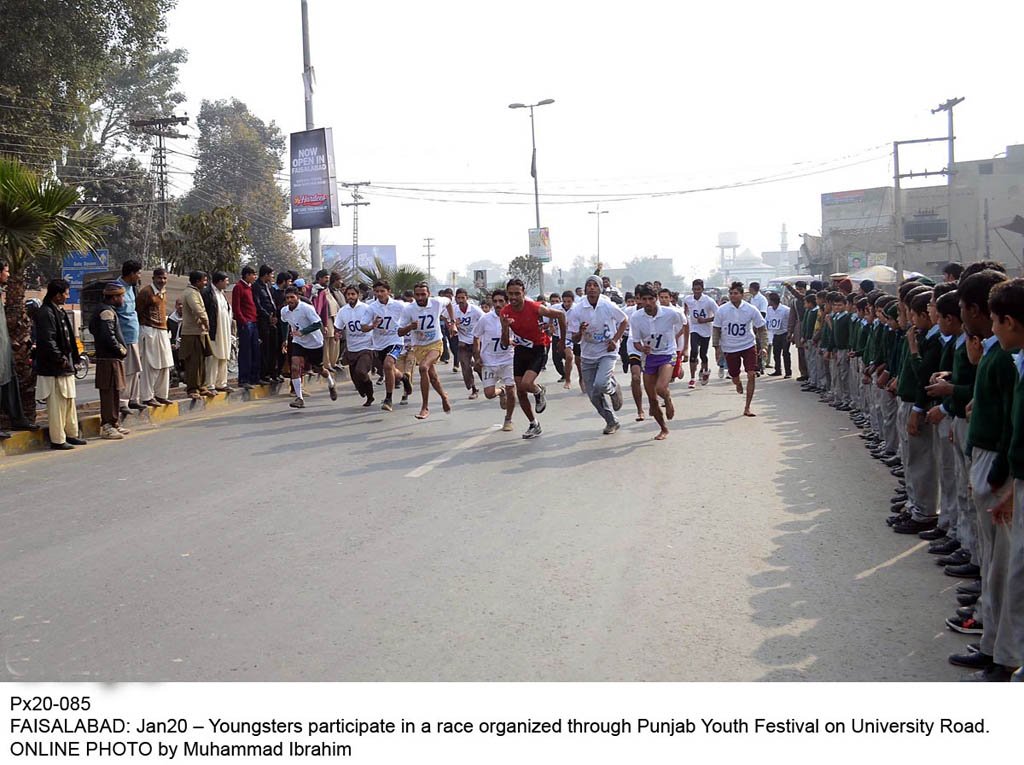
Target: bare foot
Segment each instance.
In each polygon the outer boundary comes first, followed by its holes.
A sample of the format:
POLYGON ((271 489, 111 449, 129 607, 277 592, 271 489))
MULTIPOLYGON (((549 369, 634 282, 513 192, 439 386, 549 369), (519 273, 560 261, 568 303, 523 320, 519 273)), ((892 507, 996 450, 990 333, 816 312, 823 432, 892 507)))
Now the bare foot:
POLYGON ((662 441, 666 439, 669 433, 670 432, 666 430, 661 430, 653 439, 657 441, 662 441))
POLYGON ((570 382, 566 382, 563 387, 565 391, 566 390, 571 390, 571 384, 570 382))
POLYGON ((637 422, 643 422, 645 418, 645 416, 643 412, 638 412, 638 413, 635 420, 637 422))
POLYGON ((449 400, 447 396, 442 397, 442 405, 444 413, 449 413, 453 410, 449 400))
POLYGON ((670 397, 664 399, 664 405, 667 419, 670 420, 674 419, 675 410, 674 403, 670 397))
POLYGON ((755 414, 749 410, 745 410, 744 409, 743 416, 750 417, 756 417, 756 414, 755 414))
POLYGON ((734 382, 736 389, 737 393, 742 394, 745 392, 743 386, 742 381, 737 378, 734 382))
POLYGON ((419 413, 414 416, 418 419, 423 420, 428 418, 429 414, 429 410, 425 408, 422 408, 419 413))

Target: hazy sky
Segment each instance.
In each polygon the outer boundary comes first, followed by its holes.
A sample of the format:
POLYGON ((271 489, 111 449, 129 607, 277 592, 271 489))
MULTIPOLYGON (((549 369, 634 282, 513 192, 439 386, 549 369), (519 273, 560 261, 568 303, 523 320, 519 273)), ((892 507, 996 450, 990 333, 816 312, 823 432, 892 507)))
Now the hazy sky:
MULTIPOLYGON (((891 184, 891 141, 945 134, 945 117, 929 110, 954 95, 968 97, 956 110, 957 158, 987 158, 1024 139, 1019 53, 1020 5, 1015 2, 777 2, 773 3, 585 2, 354 2, 310 0, 312 58, 318 82, 314 97, 316 125, 332 127, 340 179, 373 182, 359 220, 362 244, 397 244, 400 261, 426 266, 422 238, 435 237, 435 275, 483 258, 504 262, 527 251, 527 229, 534 225, 528 111, 507 109, 511 102, 557 101, 536 111, 542 225, 550 227, 555 268, 595 252, 595 202, 602 200, 601 255, 611 267, 640 254, 674 258, 677 274, 705 275, 717 261, 717 233, 737 230, 744 248, 778 250, 780 225, 787 223, 791 250, 800 245, 799 233, 820 230, 819 193, 891 184), (616 197, 714 187, 761 178, 810 173, 802 178, 741 188, 614 201, 616 197)), ((169 21, 169 45, 190 51, 181 77, 190 116, 198 114, 201 99, 237 98, 287 133, 304 129, 300 0, 180 0, 169 21)), ((945 165, 943 145, 900 155, 910 169, 939 169, 945 165)), ((343 208, 341 226, 322 232, 323 243, 351 243, 351 208, 343 208)))

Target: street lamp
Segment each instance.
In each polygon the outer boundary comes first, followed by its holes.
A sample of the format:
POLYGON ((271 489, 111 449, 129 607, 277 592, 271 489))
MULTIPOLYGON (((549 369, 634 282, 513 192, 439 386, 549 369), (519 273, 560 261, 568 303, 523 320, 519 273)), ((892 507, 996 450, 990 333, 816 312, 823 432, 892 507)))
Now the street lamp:
MULTIPOLYGON (((508 108, 513 109, 528 108, 530 112, 532 153, 531 174, 534 180, 535 200, 535 208, 536 228, 540 230, 539 199, 538 179, 537 170, 537 155, 535 135, 534 116, 534 108, 554 103, 554 99, 545 99, 533 104, 514 103, 509 104, 508 108)), ((543 292, 543 264, 541 264, 540 275, 540 288, 542 294, 543 292)))
POLYGON ((592 214, 596 216, 597 228, 597 260, 599 264, 601 263, 600 248, 600 217, 602 214, 606 214, 610 211, 600 209, 600 205, 598 203, 596 211, 588 211, 588 214, 592 214))

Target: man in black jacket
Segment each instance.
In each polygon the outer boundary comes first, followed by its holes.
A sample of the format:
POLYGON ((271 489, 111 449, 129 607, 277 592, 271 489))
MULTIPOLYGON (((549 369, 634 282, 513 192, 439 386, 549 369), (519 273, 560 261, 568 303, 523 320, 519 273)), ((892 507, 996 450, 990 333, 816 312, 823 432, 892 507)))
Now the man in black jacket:
POLYGON ((253 285, 253 296, 257 311, 257 323, 261 348, 261 371, 260 382, 265 384, 279 376, 280 365, 279 364, 281 343, 278 332, 278 308, 275 304, 273 285, 274 271, 269 265, 260 265, 258 279, 253 285))
POLYGON ((121 426, 119 406, 120 391, 127 389, 124 360, 128 354, 128 349, 121 331, 117 310, 124 304, 126 288, 117 282, 109 282, 104 289, 102 307, 94 313, 88 327, 94 339, 96 364, 95 386, 99 392, 101 409, 100 438, 111 440, 120 440, 131 431, 121 426))
POLYGON ((62 279, 52 279, 47 286, 47 292, 42 305, 35 315, 36 348, 35 355, 37 379, 36 398, 47 403, 47 412, 51 449, 66 450, 87 444, 80 437, 76 410, 74 369, 79 357, 75 335, 69 318, 63 307, 69 296, 70 283, 62 279))

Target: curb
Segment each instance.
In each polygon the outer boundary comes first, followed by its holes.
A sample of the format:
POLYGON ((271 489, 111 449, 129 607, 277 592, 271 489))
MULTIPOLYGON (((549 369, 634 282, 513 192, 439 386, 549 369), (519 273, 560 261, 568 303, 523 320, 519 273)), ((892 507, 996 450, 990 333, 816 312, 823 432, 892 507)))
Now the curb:
MULTIPOLYGON (((138 412, 134 411, 123 419, 123 424, 129 428, 168 422, 187 416, 200 414, 208 410, 218 411, 251 401, 272 398, 280 392, 290 394, 290 382, 286 381, 269 385, 259 385, 250 390, 238 389, 231 393, 220 392, 214 397, 197 400, 187 399, 176 401, 171 404, 138 412)), ((11 434, 11 438, 0 441, 0 454, 7 456, 20 455, 49 448, 48 428, 44 427, 37 431, 16 431, 11 434)), ((79 437, 86 439, 99 438, 100 417, 97 413, 79 418, 79 437)))

